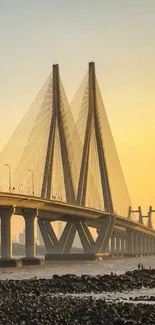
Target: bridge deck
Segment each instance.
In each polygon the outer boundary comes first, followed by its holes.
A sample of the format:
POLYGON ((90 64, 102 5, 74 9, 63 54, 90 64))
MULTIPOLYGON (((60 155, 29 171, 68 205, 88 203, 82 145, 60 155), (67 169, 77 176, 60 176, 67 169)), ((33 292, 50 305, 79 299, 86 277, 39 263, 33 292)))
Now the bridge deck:
MULTIPOLYGON (((79 218, 83 218, 96 221, 100 223, 105 216, 109 215, 111 214, 107 212, 81 206, 60 201, 42 199, 37 197, 24 195, 20 195, 11 193, 12 194, 4 193, 0 193, 0 207, 7 206, 13 206, 15 209, 15 214, 22 214, 22 209, 37 209, 38 213, 38 217, 45 218, 49 220, 62 220, 64 215, 70 216, 74 216, 79 218)), ((114 215, 115 219, 115 223, 116 227, 127 228, 133 229, 155 237, 155 230, 149 228, 143 225, 142 225, 135 221, 118 215, 114 215)))

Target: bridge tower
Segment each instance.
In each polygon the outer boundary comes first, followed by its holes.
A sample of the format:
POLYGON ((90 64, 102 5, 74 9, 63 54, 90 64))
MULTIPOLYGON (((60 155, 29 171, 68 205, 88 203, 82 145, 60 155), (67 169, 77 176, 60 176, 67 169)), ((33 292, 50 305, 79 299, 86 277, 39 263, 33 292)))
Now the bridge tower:
MULTIPOLYGON (((52 86, 52 111, 49 132, 47 148, 45 164, 43 176, 42 188, 41 193, 41 197, 45 199, 51 199, 53 168, 54 152, 56 141, 56 129, 58 132, 60 146, 62 165, 64 182, 66 198, 66 201, 73 204, 75 203, 75 195, 72 174, 70 158, 67 143, 65 119, 66 119, 65 113, 63 110, 61 93, 61 89, 59 71, 59 67, 58 63, 53 65, 52 86)), ((42 219, 38 219, 38 224, 48 253, 60 251, 60 252, 65 251, 65 244, 67 251, 70 250, 74 239, 76 230, 73 224, 67 223, 59 242, 56 236, 53 228, 50 222, 42 219)))
POLYGON ((47 259, 70 253, 76 233, 78 233, 85 254, 102 254, 108 251, 110 242, 111 250, 118 254, 126 249, 129 254, 153 251, 154 239, 151 238, 151 216, 154 211, 151 206, 147 216, 143 216, 140 207, 135 212, 139 212, 139 221, 140 231, 131 226, 131 215, 133 211, 116 150, 96 77, 94 62, 90 62, 88 72, 82 84, 82 89, 78 95, 80 99, 76 103, 80 114, 75 114, 75 110, 72 104, 70 109, 59 74, 59 65, 54 63, 52 73, 47 80, 37 98, 6 146, 0 156, 0 176, 3 189, 8 190, 8 169, 4 166, 10 166, 12 178, 12 186, 17 194, 21 193, 21 188, 24 195, 40 197, 35 208, 19 206, 15 208, 11 206, 6 207, 0 206, 2 245, 2 256, 9 259, 11 255, 10 221, 13 214, 23 215, 25 220, 26 242, 26 257, 31 259, 35 256, 34 237, 34 219, 38 218, 38 223, 47 251, 47 259), (65 226, 59 238, 55 233, 53 223, 54 221, 65 222, 65 226), (148 218, 148 235, 143 233, 143 217, 148 218), (52 205, 52 210, 40 209, 43 200, 48 207, 48 199, 52 205), (126 229, 123 225, 123 217, 127 217, 128 212, 128 219, 126 229), (60 191, 56 196, 56 188, 59 184, 60 191), (97 231, 93 237, 91 227, 97 231), (95 208, 98 215, 93 214, 95 208), (124 210, 119 210, 121 205, 124 210), (116 216, 118 224, 115 224, 116 216))
POLYGON ((67 140, 65 134, 64 115, 61 110, 61 93, 60 88, 59 65, 53 65, 53 84, 52 88, 53 94, 52 111, 46 156, 41 195, 44 198, 49 199, 51 195, 54 148, 56 132, 56 128, 58 129, 62 162, 66 197, 67 202, 75 203, 79 205, 86 206, 86 195, 88 183, 88 173, 90 156, 91 136, 93 127, 95 133, 97 148, 101 182, 102 186, 102 196, 104 203, 104 211, 107 212, 99 224, 91 222, 91 226, 98 229, 97 232, 97 238, 95 242, 88 226, 90 223, 82 219, 76 219, 75 217, 63 216, 62 221, 66 221, 66 225, 59 240, 57 238, 51 223, 47 220, 39 218, 38 222, 47 250, 48 254, 56 254, 69 253, 71 249, 76 232, 77 231, 85 253, 102 253, 106 251, 113 228, 114 224, 114 211, 109 181, 102 136, 101 132, 99 115, 98 112, 96 94, 96 86, 95 65, 94 61, 89 63, 88 84, 88 107, 87 120, 81 160, 79 174, 77 192, 75 191, 73 183, 73 178, 71 170, 71 163, 69 159, 69 149, 66 144, 67 140))
POLYGON ((90 62, 89 65, 89 82, 88 80, 89 85, 88 106, 88 112, 85 133, 83 149, 81 166, 80 173, 78 188, 77 197, 77 203, 85 206, 87 183, 88 175, 89 161, 90 145, 92 128, 95 127, 95 132, 97 147, 99 164, 102 189, 103 199, 104 203, 105 211, 113 213, 114 212, 112 199, 106 163, 102 137, 101 132, 100 121, 97 109, 96 92, 96 85, 95 66, 95 62, 90 62))

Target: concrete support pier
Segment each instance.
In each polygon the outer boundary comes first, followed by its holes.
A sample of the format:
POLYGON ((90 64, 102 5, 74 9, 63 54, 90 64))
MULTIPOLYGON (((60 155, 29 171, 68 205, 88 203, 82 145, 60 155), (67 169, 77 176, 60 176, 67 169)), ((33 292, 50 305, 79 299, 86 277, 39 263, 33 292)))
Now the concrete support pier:
POLYGON ((121 254, 124 255, 125 251, 125 240, 123 236, 121 238, 121 254))
POLYGON ((133 249, 133 230, 128 229, 127 232, 127 248, 126 255, 131 256, 135 255, 134 254, 133 249))
POLYGON ((25 237, 26 253, 26 257, 29 258, 34 258, 35 254, 34 234, 34 220, 36 216, 36 211, 34 210, 24 210, 23 212, 23 216, 25 220, 25 237))
POLYGON ((116 255, 118 256, 120 253, 120 240, 119 235, 116 235, 116 255))
POLYGON ((141 256, 143 252, 142 248, 142 244, 143 234, 140 232, 138 232, 138 255, 141 256))
POLYGON ((1 215, 1 257, 3 258, 10 259, 12 254, 11 247, 11 217, 13 213, 14 213, 13 208, 2 208, 0 209, 1 215))
POLYGON ((111 238, 111 255, 114 255, 116 251, 115 250, 115 234, 113 231, 111 238))
POLYGON ((154 255, 154 238, 152 236, 150 240, 150 245, 151 255, 154 255))
POLYGON ((142 241, 142 249, 143 255, 146 255, 147 251, 146 246, 146 234, 143 234, 142 241))
POLYGON ((21 259, 23 265, 39 265, 44 263, 44 261, 43 259, 39 259, 35 257, 35 250, 34 231, 34 221, 36 216, 37 218, 37 212, 36 210, 28 209, 23 209, 23 216, 25 220, 25 246, 26 255, 25 257, 21 259))
POLYGON ((12 250, 11 231, 11 218, 14 213, 14 208, 12 207, 0 207, 1 226, 1 250, 0 267, 12 267, 21 266, 21 262, 15 259, 12 259, 12 250))
POLYGON ((150 239, 150 236, 148 234, 147 239, 147 254, 150 255, 151 253, 151 248, 150 241, 151 243, 150 239))
POLYGON ((155 238, 153 238, 152 245, 152 249, 154 255, 155 253, 155 238))
POLYGON ((138 232, 137 231, 133 231, 133 253, 134 255, 138 255, 138 232))

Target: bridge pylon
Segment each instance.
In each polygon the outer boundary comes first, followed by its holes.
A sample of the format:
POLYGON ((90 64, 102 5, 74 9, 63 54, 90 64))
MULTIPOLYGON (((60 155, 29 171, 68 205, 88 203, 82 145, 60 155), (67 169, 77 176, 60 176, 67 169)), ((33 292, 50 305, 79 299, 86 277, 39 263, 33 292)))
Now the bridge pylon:
MULTIPOLYGON (((108 250, 110 241, 112 250, 117 254, 127 251, 129 255, 154 252, 154 234, 152 229, 152 214, 155 210, 150 207, 147 216, 142 215, 141 207, 132 211, 130 199, 121 168, 96 76, 94 62, 90 62, 88 72, 82 84, 84 92, 80 93, 77 103, 80 113, 76 115, 73 105, 68 104, 60 77, 58 64, 53 64, 53 70, 39 94, 17 129, 0 155, 0 171, 1 187, 7 192, 9 187, 9 195, 19 196, 20 205, 14 210, 21 210, 19 214, 24 215, 26 232, 26 255, 29 259, 35 256, 34 246, 34 219, 38 217, 38 223, 48 254, 70 254, 76 233, 78 233, 84 253, 104 253, 108 250), (59 239, 52 225, 55 220, 66 223, 59 239), (22 193, 29 198, 26 207, 22 207, 22 193), (131 217, 132 212, 139 213, 139 218, 137 225, 131 217), (148 230, 144 224, 144 218, 148 218, 148 230), (90 227, 96 229, 96 239, 90 227), (35 202, 31 208, 31 200, 35 202), (128 212, 128 220, 124 219, 128 212), (15 193, 10 193, 14 189, 15 193)), ((10 218, 15 212, 11 205, 4 208, 2 203, 0 208, 2 215, 2 257, 11 258, 10 218)), ((16 198, 8 198, 13 202, 16 198)))
MULTIPOLYGON (((47 199, 51 199, 52 186, 53 170, 54 157, 56 142, 56 136, 58 138, 62 164, 63 175, 66 201, 71 203, 75 203, 75 192, 73 182, 71 164, 70 158, 69 151, 67 135, 67 127, 66 116, 65 112, 63 108, 63 100, 61 92, 61 88, 59 72, 59 65, 54 63, 53 67, 52 82, 52 111, 49 132, 47 148, 45 164, 43 175, 43 180, 42 184, 41 197, 47 199)), ((69 235, 74 239, 76 230, 75 232, 74 228, 68 222, 64 230, 61 238, 59 242, 56 236, 53 228, 50 222, 45 220, 38 219, 38 224, 48 252, 50 252, 54 250, 57 251, 57 245, 59 250, 63 246, 63 242, 66 243, 69 235)), ((69 250, 71 243, 66 245, 69 250)), ((64 251, 68 249, 63 247, 64 251)))
POLYGON ((61 101, 60 87, 59 70, 58 64, 53 66, 53 108, 51 120, 45 166, 43 179, 42 192, 41 194, 43 198, 50 198, 52 177, 52 165, 53 161, 56 127, 58 128, 63 170, 65 183, 66 201, 78 204, 79 205, 86 206, 86 199, 88 183, 89 164, 91 147, 92 133, 94 133, 97 147, 100 177, 102 190, 102 199, 104 202, 104 210, 110 214, 109 216, 105 216, 102 226, 98 231, 98 236, 95 242, 86 221, 71 219, 65 216, 66 224, 65 228, 58 242, 56 242, 52 226, 49 221, 39 220, 38 222, 48 253, 69 253, 71 249, 76 232, 78 233, 81 242, 85 253, 92 252, 105 252, 108 246, 109 240, 113 230, 114 220, 114 210, 110 186, 104 149, 103 139, 101 131, 100 120, 97 100, 96 87, 95 62, 89 62, 88 85, 88 105, 87 120, 86 124, 82 155, 82 160, 80 164, 79 178, 78 183, 77 193, 75 193, 73 183, 69 158, 68 149, 66 145, 67 141, 65 137, 64 123, 63 116, 60 105, 61 101))
POLYGON ((90 144, 91 138, 92 128, 94 128, 97 146, 100 174, 102 188, 102 192, 105 210, 112 213, 114 212, 112 198, 109 181, 105 156, 104 150, 103 141, 101 133, 100 122, 98 113, 97 109, 96 88, 95 64, 95 63, 90 61, 89 66, 88 95, 88 109, 86 126, 85 133, 81 165, 77 196, 77 203, 85 206, 88 175, 89 162, 90 154, 90 144))
MULTIPOLYGON (((42 234, 46 236, 45 243, 47 242, 47 237, 51 239, 52 247, 47 251, 55 253, 69 253, 76 233, 77 232, 85 252, 106 252, 109 244, 109 240, 112 234, 115 221, 114 210, 115 196, 118 201, 118 191, 112 189, 111 183, 113 176, 117 178, 122 178, 119 184, 120 192, 124 190, 126 196, 126 200, 125 204, 127 209, 127 205, 130 201, 119 162, 111 132, 105 112, 103 115, 104 108, 100 94, 95 71, 95 62, 89 62, 87 86, 83 100, 86 106, 81 105, 85 115, 85 127, 82 127, 84 135, 80 144, 81 152, 81 160, 79 164, 79 175, 76 192, 74 189, 70 165, 68 157, 68 149, 66 145, 65 133, 63 127, 63 117, 60 106, 61 98, 60 93, 59 72, 58 65, 53 65, 53 110, 49 135, 42 190, 42 197, 48 198, 48 194, 51 190, 52 167, 54 139, 57 125, 59 132, 60 145, 64 171, 64 179, 67 174, 65 186, 67 202, 76 202, 77 205, 88 206, 88 188, 93 187, 99 193, 97 199, 103 202, 102 209, 109 214, 102 220, 102 224, 98 229, 97 225, 97 238, 95 242, 88 225, 87 221, 71 219, 66 216, 63 218, 67 223, 58 243, 51 232, 53 232, 51 224, 47 221, 38 221, 42 234), (100 191, 96 185, 96 176, 91 165, 92 155, 95 156, 97 163, 98 180, 100 184, 100 191), (114 174, 111 173, 111 163, 117 166, 114 174), (109 146, 111 152, 109 155, 109 146), (65 243, 64 248, 62 243, 65 243), (48 231, 48 237, 46 234, 48 231), (65 166, 67 166, 67 171, 65 166)), ((121 200, 124 197, 120 194, 121 200)), ((77 124, 77 130, 79 125, 77 124)), ((79 138, 81 138, 79 133, 79 138)))
MULTIPOLYGON (((101 124, 98 105, 96 77, 95 70, 95 62, 89 62, 88 83, 88 89, 87 114, 84 132, 84 139, 82 147, 82 155, 80 163, 78 184, 76 196, 74 196, 77 205, 87 206, 86 200, 87 196, 88 182, 90 172, 93 180, 93 171, 89 172, 89 163, 91 159, 92 141, 92 136, 95 137, 99 170, 102 193, 101 197, 103 201, 104 211, 108 213, 102 221, 99 229, 96 225, 97 231, 97 237, 96 241, 94 240, 86 220, 75 220, 75 218, 70 219, 65 215, 66 225, 64 232, 63 232, 57 247, 52 251, 55 252, 64 253, 64 251, 61 243, 64 241, 61 239, 65 237, 68 243, 65 249, 66 254, 70 251, 72 239, 77 231, 85 253, 95 253, 99 252, 102 253, 106 252, 109 242, 110 237, 112 233, 115 220, 113 204, 111 191, 104 148, 103 136, 101 128, 101 124), (71 229, 69 234, 66 229, 71 229)), ((58 83, 57 70, 53 70, 57 73, 53 78, 55 81, 55 85, 56 97, 59 98, 59 87, 58 83)), ((52 103, 54 105, 60 101, 58 99, 52 103)), ((59 111, 59 106, 56 104, 56 110, 59 111)), ((54 117, 56 121, 56 112, 54 117)), ((48 158, 51 154, 47 155, 48 158)), ((70 197, 66 200, 69 201, 70 197)), ((72 188, 71 184, 70 188, 72 188)))

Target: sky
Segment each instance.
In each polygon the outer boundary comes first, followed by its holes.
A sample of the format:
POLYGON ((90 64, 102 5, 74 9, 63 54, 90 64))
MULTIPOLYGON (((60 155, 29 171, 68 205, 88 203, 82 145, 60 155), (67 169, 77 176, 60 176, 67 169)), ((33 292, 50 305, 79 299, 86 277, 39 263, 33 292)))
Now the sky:
POLYGON ((97 76, 123 170, 132 202, 135 208, 140 204, 145 212, 150 204, 155 207, 155 103, 155 33, 155 0, 149 0, 64 0, 0 0, 0 150, 2 149, 34 99, 42 85, 51 71, 53 62, 59 63, 61 75, 68 98, 71 101, 79 86, 87 69, 88 61, 95 60, 97 76))

